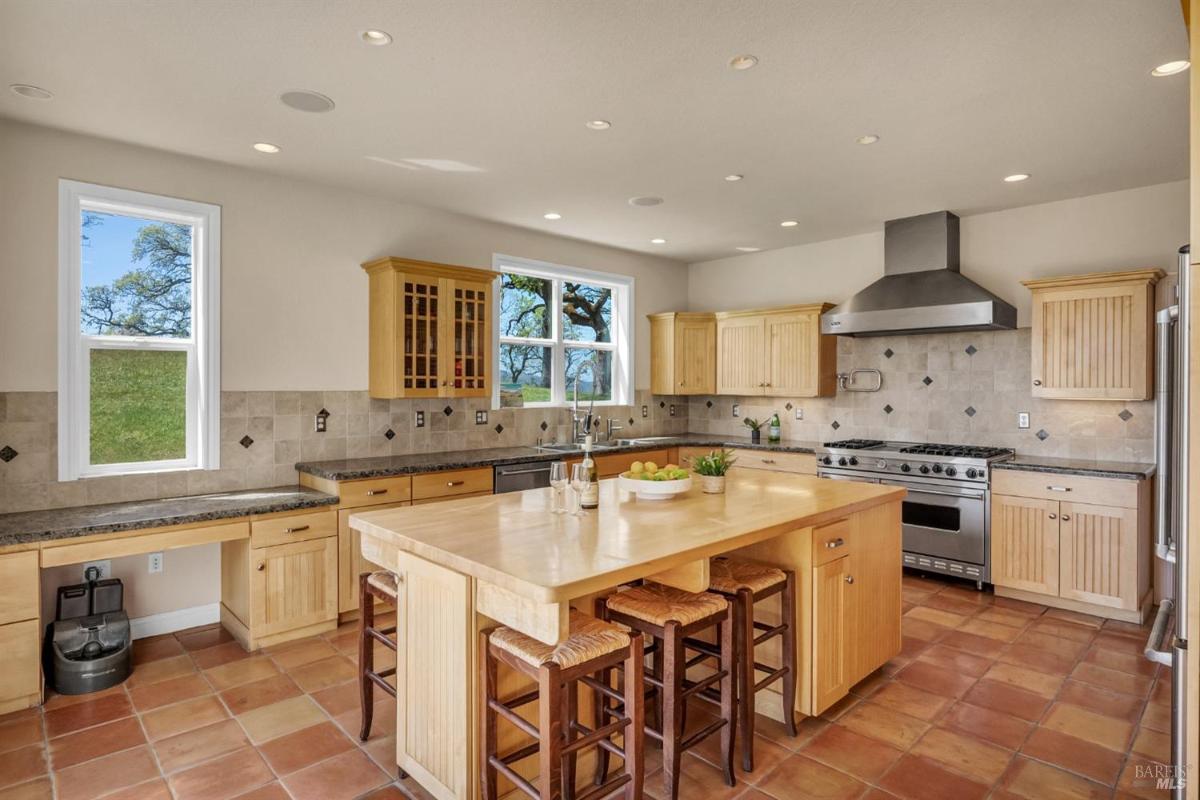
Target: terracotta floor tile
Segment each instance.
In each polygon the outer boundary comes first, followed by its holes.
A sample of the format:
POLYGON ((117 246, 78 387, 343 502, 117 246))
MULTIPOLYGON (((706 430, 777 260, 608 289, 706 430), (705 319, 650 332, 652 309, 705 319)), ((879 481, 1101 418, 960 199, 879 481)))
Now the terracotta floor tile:
POLYGON ((1099 800, 1110 796, 1111 789, 1048 765, 1017 756, 999 785, 1012 796, 1034 800, 1099 800))
POLYGON ((356 629, 352 629, 346 631, 328 635, 326 640, 338 651, 348 655, 352 655, 357 652, 358 641, 359 637, 356 629))
POLYGON ((206 670, 236 661, 249 658, 254 654, 244 649, 236 640, 204 649, 192 651, 190 654, 197 667, 202 670, 206 670))
POLYGON ((984 677, 989 680, 1007 684, 1030 691, 1048 699, 1053 698, 1058 692, 1064 680, 1062 676, 1049 675, 1035 670, 1007 663, 1000 662, 994 665, 984 677))
MULTIPOLYGON (((236 797, 235 800, 291 800, 281 783, 273 782, 236 797)), ((402 795, 403 800, 409 800, 402 795)))
POLYGON ((135 666, 131 675, 125 684, 127 689, 148 685, 195 672, 196 668, 190 657, 185 654, 159 659, 135 666))
POLYGON ((275 738, 326 720, 326 715, 306 694, 249 711, 238 718, 250 739, 257 745, 275 738))
POLYGON ((226 719, 160 740, 152 744, 164 773, 171 773, 191 766, 219 755, 239 749, 250 744, 242 729, 233 719, 226 719))
POLYGON ((102 756, 145 744, 146 739, 139 721, 134 717, 128 717, 86 730, 56 738, 49 741, 49 752, 53 769, 58 770, 102 756))
POLYGON ((104 800, 172 800, 172 796, 165 780, 160 777, 143 783, 132 786, 104 796, 104 800))
POLYGON ((1088 643, 1078 641, 1068 638, 1059 637, 1049 633, 1030 628, 1021 633, 1013 643, 1028 646, 1065 657, 1076 658, 1080 657, 1088 648, 1088 643))
POLYGON ((1087 627, 1098 630, 1103 626, 1105 619, 1097 616, 1082 613, 1065 609, 1049 608, 1044 615, 1043 619, 1053 619, 1087 627))
POLYGON ((939 644, 961 650, 976 655, 990 658, 994 658, 1001 653, 1006 645, 1003 641, 966 632, 957 629, 941 639, 939 644))
POLYGON ((850 688, 850 692, 856 696, 862 698, 868 697, 891 680, 882 670, 878 670, 850 688))
POLYGON ((1022 629, 1028 626, 1034 618, 1022 613, 1002 608, 994 607, 985 610, 978 614, 977 618, 984 621, 1001 624, 1022 629))
POLYGON ((929 646, 929 642, 915 637, 902 635, 902 640, 901 655, 910 660, 915 658, 929 646))
MULTIPOLYGON (((341 730, 331 722, 324 722, 317 725, 282 736, 261 746, 260 751, 267 762, 278 775, 285 775, 306 767, 314 763, 349 749, 355 746, 341 730)), ((393 750, 392 761, 396 760, 393 750)))
POLYGON ((1151 691, 1149 701, 1153 703, 1169 706, 1172 701, 1172 687, 1171 674, 1170 670, 1164 670, 1160 672, 1151 691))
POLYGON ((0 788, 0 800, 54 800, 52 783, 49 777, 43 777, 37 779, 5 788, 0 788))
POLYGON ((1043 726, 1120 752, 1124 751, 1129 743, 1134 727, 1129 723, 1068 704, 1062 703, 1055 703, 1042 722, 1043 726))
POLYGON ((960 702, 951 708, 938 722, 939 726, 966 733, 1009 749, 1016 749, 1025 741, 1033 727, 1032 723, 995 710, 960 702))
POLYGON ((35 744, 8 752, 0 758, 0 787, 21 783, 48 773, 48 765, 44 746, 40 744, 35 744))
POLYGON ((950 629, 956 629, 970 618, 966 615, 960 614, 934 608, 924 605, 913 608, 903 616, 902 625, 910 619, 932 623, 950 629))
MULTIPOLYGON (((928 642, 934 642, 946 635, 951 629, 937 623, 910 617, 911 611, 903 617, 902 627, 904 636, 918 639, 928 642)), ((914 607, 913 612, 921 607, 914 607)))
POLYGON ((1097 634, 1097 629, 1092 627, 1073 623, 1050 617, 1048 613, 1034 622, 1030 629, 1034 632, 1062 638, 1083 643, 1090 643, 1097 634))
POLYGON ((917 605, 923 600, 937 593, 929 590, 902 585, 902 600, 912 605, 917 605))
POLYGON ((140 716, 148 737, 153 742, 210 724, 227 718, 228 714, 216 696, 208 695, 150 711, 140 716))
POLYGON ((365 792, 389 782, 391 778, 360 751, 354 749, 282 778, 282 782, 295 800, 337 800, 353 798, 365 792))
POLYGON ((1002 775, 1013 755, 1011 751, 960 732, 940 727, 932 729, 909 751, 914 755, 931 759, 964 776, 991 785, 1002 775))
POLYGON ((798 751, 809 741, 831 724, 817 717, 805 717, 797 723, 797 737, 792 737, 788 735, 782 723, 759 714, 756 719, 755 730, 757 735, 783 747, 791 751, 798 751))
POLYGON ((967 617, 977 614, 988 606, 976 603, 959 596, 943 591, 928 597, 919 604, 925 607, 944 611, 967 617))
POLYGON ((130 690, 129 695, 134 707, 141 712, 211 693, 213 689, 199 673, 194 673, 144 686, 140 686, 130 690))
POLYGON ((1141 654, 1133 654, 1097 646, 1093 646, 1084 656, 1084 661, 1108 669, 1151 678, 1155 676, 1158 670, 1158 665, 1149 661, 1141 654))
POLYGON ((303 693, 291 678, 283 674, 278 674, 264 679, 236 686, 220 693, 220 697, 233 715, 238 715, 303 693))
POLYGON ((953 702, 949 699, 900 682, 892 682, 871 696, 871 701, 897 712, 928 721, 936 719, 953 702))
POLYGON ((940 594, 966 601, 983 608, 992 606, 996 598, 994 594, 988 591, 979 591, 972 585, 967 583, 951 582, 941 590, 940 594))
POLYGON ((1045 613, 1047 607, 1039 604, 1008 598, 996 596, 994 602, 993 606, 1015 611, 1035 617, 1039 616, 1045 613))
POLYGON ((140 784, 158 777, 160 773, 149 747, 144 746, 103 757, 56 772, 55 777, 58 800, 90 800, 112 791, 140 784))
POLYGON ((935 665, 944 670, 957 674, 978 677, 982 676, 992 665, 992 659, 976 655, 960 650, 942 645, 933 645, 921 654, 917 660, 935 665))
POLYGON ((856 705, 860 701, 859 698, 852 696, 846 696, 837 702, 820 715, 820 718, 830 722, 834 722, 856 705))
POLYGON ((272 781, 274 776, 257 751, 251 747, 245 747, 221 757, 173 774, 168 779, 173 793, 178 800, 226 800, 272 781))
POLYGON ((1038 727, 1022 747, 1022 755, 1045 762, 1112 787, 1118 778, 1125 759, 1125 755, 1087 741, 1048 728, 1038 727))
POLYGON ((272 660, 264 656, 256 656, 249 658, 235 661, 205 670, 204 675, 218 692, 239 685, 263 679, 280 673, 272 660))
POLYGON ((1071 674, 1072 679, 1123 693, 1143 697, 1147 696, 1153 684, 1151 678, 1127 673, 1105 668, 1089 662, 1080 662, 1071 674))
POLYGON ((875 739, 869 738, 836 723, 817 736, 801 751, 803 755, 848 773, 871 783, 901 757, 902 751, 875 739))
POLYGON ((795 755, 786 760, 757 784, 758 789, 777 800, 845 800, 859 797, 867 786, 851 776, 801 755, 795 755))
POLYGON ((931 727, 927 722, 898 712, 883 706, 868 701, 859 704, 839 720, 838 724, 862 735, 875 739, 902 750, 907 750, 931 727))
POLYGON ((967 621, 957 629, 962 632, 973 634, 1003 642, 1012 642, 1021 634, 1020 630, 1011 626, 975 618, 967 621))
POLYGON ((960 698, 968 691, 977 679, 970 675, 959 674, 940 666, 918 659, 896 674, 896 680, 944 697, 960 698))
POLYGON ((218 624, 214 624, 176 633, 176 637, 184 648, 189 651, 201 650, 235 640, 234 637, 218 624))
MULTIPOLYGON (((50 687, 46 687, 45 698, 42 708, 43 712, 64 708, 68 706, 97 700, 117 695, 126 695, 126 689, 124 683, 102 691, 78 695, 62 695, 55 692, 50 687)), ((24 713, 28 712, 37 713, 37 709, 27 709, 24 713)))
MULTIPOLYGON (((777 766, 792 755, 792 750, 784 747, 764 737, 756 735, 754 741, 754 772, 746 773, 741 767, 741 739, 739 730, 735 748, 734 767, 736 778, 748 784, 756 783, 777 766)), ((378 739, 373 735, 364 748, 376 763, 389 773, 395 769, 395 740, 393 735, 378 739)), ((712 766, 717 768, 721 763, 720 734, 705 739, 689 752, 702 759, 712 766)))
POLYGON ((343 656, 338 655, 309 663, 290 670, 290 674, 293 679, 305 692, 312 692, 357 678, 357 671, 354 662, 343 656))
POLYGON ((1130 637, 1122 634, 1101 630, 1095 637, 1092 643, 1094 646, 1134 655, 1142 653, 1145 642, 1145 637, 1139 638, 1130 637))
POLYGON ((1139 729, 1132 744, 1131 751, 1156 761, 1165 763, 1170 761, 1171 753, 1171 738, 1169 734, 1142 727, 1144 728, 1139 729))
POLYGON ((1161 778, 1170 778, 1170 771, 1168 767, 1158 762, 1135 755, 1128 760, 1118 781, 1118 789, 1136 797, 1157 800, 1166 800, 1170 797, 1168 791, 1157 788, 1157 781, 1161 778))
POLYGON ((1040 718, 1049 704, 1048 700, 1034 693, 1003 683, 981 679, 964 698, 968 703, 1009 714, 1030 721, 1035 721, 1040 718))
POLYGON ((123 693, 104 696, 95 700, 82 702, 45 712, 44 718, 47 735, 51 738, 125 717, 133 714, 133 709, 127 694, 123 693))
POLYGON ((1163 733, 1169 733, 1171 722, 1171 708, 1152 703, 1147 705, 1141 719, 1141 725, 1146 728, 1163 733))
POLYGON ((1139 697, 1072 680, 1065 681, 1057 699, 1107 716, 1125 720, 1132 723, 1137 721, 1142 711, 1144 700, 1139 697))
MULTIPOLYGON (((397 772, 398 768, 396 764, 396 738, 394 734, 381 737, 372 736, 367 742, 360 745, 363 751, 386 773, 393 775, 397 772)), ((783 751, 778 760, 789 756, 790 752, 772 743, 768 743, 773 750, 761 754, 765 758, 773 755, 775 751, 783 751)), ((739 766, 740 758, 735 755, 734 769, 736 775, 742 775, 741 780, 749 783, 749 778, 741 771, 739 766)), ((756 760, 756 771, 751 774, 759 778, 764 774, 763 770, 758 768, 756 760)), ((700 746, 691 752, 698 757, 703 758, 700 746)), ((760 757, 760 748, 756 748, 756 759, 760 757)), ((711 761, 704 759, 715 768, 715 764, 711 761)), ((712 741, 717 737, 711 737, 705 741, 712 741)), ((774 765, 776 760, 772 759, 770 765, 774 765)), ((764 767, 768 765, 764 761, 764 767)))
POLYGON ((311 693, 312 698, 333 717, 346 711, 360 706, 359 687, 357 682, 348 682, 311 693))
POLYGON ((18 717, 0 726, 0 753, 43 742, 43 724, 40 714, 18 717))
POLYGON ((985 798, 989 787, 981 783, 967 779, 941 767, 936 761, 909 754, 903 757, 878 783, 879 787, 907 800, 968 800, 985 798))
POLYGON ((182 646, 173 634, 163 634, 163 635, 138 639, 133 644, 132 658, 135 665, 168 657, 180 655, 185 652, 182 646))
POLYGON ((1064 655, 1048 651, 1035 646, 1018 643, 1014 643, 996 657, 999 661, 1037 670, 1046 674, 1067 676, 1072 670, 1079 658, 1074 655, 1064 655))
POLYGON ((267 653, 281 669, 287 671, 299 666, 339 654, 338 650, 322 638, 310 638, 293 642, 289 642, 272 648, 268 648, 267 653))

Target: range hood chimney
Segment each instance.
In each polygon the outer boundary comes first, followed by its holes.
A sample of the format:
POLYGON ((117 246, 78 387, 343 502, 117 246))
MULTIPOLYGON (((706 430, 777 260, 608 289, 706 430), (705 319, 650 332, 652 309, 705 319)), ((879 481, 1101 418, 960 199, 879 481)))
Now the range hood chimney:
POLYGON ((1016 327, 1016 309, 1005 301, 961 275, 959 271, 959 218, 948 210, 885 222, 885 275, 821 317, 821 333, 855 336, 862 336, 1012 329, 1016 327))

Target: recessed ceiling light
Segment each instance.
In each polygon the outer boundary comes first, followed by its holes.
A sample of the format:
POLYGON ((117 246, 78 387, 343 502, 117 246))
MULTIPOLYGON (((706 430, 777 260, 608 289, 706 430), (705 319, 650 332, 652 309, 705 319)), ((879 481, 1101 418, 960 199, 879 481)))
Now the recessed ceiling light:
POLYGON ((755 55, 744 54, 733 57, 729 62, 730 68, 739 71, 749 70, 758 64, 758 59, 755 55))
POLYGON ((761 248, 757 247, 743 246, 739 246, 735 249, 741 252, 751 253, 752 252, 757 252, 761 250, 761 248))
POLYGON ((544 219, 549 220, 558 220, 562 218, 560 213, 554 212, 548 212, 543 215, 544 219))
POLYGON ((333 100, 326 96, 310 90, 293 90, 282 93, 279 98, 282 103, 296 110, 311 113, 323 113, 333 110, 335 106, 333 100))
POLYGON ((653 238, 649 241, 653 244, 662 245, 660 244, 664 244, 668 241, 664 238, 658 237, 660 238, 653 238))
POLYGON ((51 99, 54 95, 49 91, 36 86, 25 84, 12 84, 10 87, 11 91, 23 97, 31 99, 46 100, 51 99))
POLYGON ((1020 173, 1007 175, 1003 180, 1012 183, 1024 181, 1030 178, 1030 174, 1020 173))
POLYGON ((391 35, 384 31, 376 29, 369 29, 361 32, 361 37, 364 42, 370 45, 377 46, 385 46, 392 43, 393 39, 391 35))
POLYGON ((280 152, 280 147, 274 144, 266 142, 258 142, 253 145, 254 150, 262 153, 273 154, 280 152))
POLYGON ((655 196, 637 196, 629 199, 628 202, 631 205, 641 207, 647 207, 660 205, 664 202, 663 198, 655 196))
POLYGON ((873 134, 856 137, 856 143, 863 145, 870 145, 876 143, 880 140, 880 136, 873 134))
POLYGON ((1178 74, 1186 70, 1190 67, 1190 62, 1186 60, 1179 60, 1165 63, 1158 66, 1151 71, 1151 75, 1157 77, 1163 77, 1178 74))
POLYGON ((800 223, 796 220, 785 220, 780 223, 780 227, 795 227, 800 223))
POLYGON ((610 121, 599 119, 594 119, 585 123, 587 128, 594 130, 607 130, 612 127, 610 121))
POLYGON ((729 174, 724 177, 724 180, 728 182, 735 182, 743 180, 744 175, 740 174, 729 174))

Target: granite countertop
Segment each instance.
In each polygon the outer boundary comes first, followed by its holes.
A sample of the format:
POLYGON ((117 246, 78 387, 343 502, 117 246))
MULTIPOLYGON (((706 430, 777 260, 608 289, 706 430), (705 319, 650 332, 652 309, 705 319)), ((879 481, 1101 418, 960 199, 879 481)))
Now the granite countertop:
POLYGON ((338 497, 297 486, 285 486, 262 489, 108 504, 71 507, 0 515, 0 547, 77 537, 93 534, 216 520, 318 507, 337 503, 338 497))
MULTIPOLYGON (((297 471, 334 481, 384 477, 444 470, 552 461, 577 455, 538 449, 531 446, 423 453, 296 463, 297 471)), ((781 452, 813 453, 817 443, 792 441, 776 443, 751 443, 750 438, 690 433, 676 436, 646 437, 634 444, 598 449, 596 455, 623 452, 634 452, 681 446, 745 448, 781 452)))
POLYGON ((1027 471, 1134 480, 1146 479, 1154 475, 1156 466, 1152 464, 1034 456, 1028 455, 1018 455, 1014 459, 993 464, 994 469, 1027 471))

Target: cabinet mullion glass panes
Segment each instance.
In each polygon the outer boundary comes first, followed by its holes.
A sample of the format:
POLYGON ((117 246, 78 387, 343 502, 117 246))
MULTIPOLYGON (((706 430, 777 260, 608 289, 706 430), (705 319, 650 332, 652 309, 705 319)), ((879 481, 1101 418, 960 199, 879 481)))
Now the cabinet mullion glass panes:
POLYGON ((454 287, 454 310, 453 317, 455 358, 453 387, 458 390, 481 391, 486 388, 486 323, 487 291, 477 285, 456 283, 454 287))
POLYGON ((410 390, 436 390, 438 386, 438 319, 439 287, 437 282, 404 281, 404 296, 404 388, 410 390))

